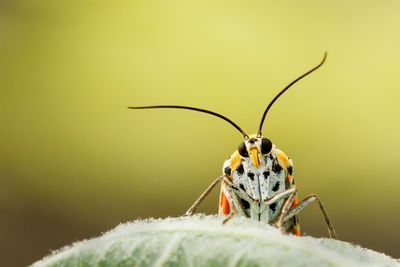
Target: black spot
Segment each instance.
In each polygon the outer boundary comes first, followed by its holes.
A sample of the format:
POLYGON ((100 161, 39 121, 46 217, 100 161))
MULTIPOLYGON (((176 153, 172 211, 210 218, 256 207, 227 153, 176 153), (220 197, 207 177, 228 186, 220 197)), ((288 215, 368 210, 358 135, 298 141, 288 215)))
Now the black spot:
POLYGON ((242 175, 244 173, 244 169, 242 164, 240 164, 237 168, 236 170, 239 175, 242 175))
POLYGON ((224 169, 224 173, 229 176, 231 175, 231 168, 232 167, 228 166, 224 169))
POLYGON ((271 151, 272 147, 272 144, 270 140, 266 138, 262 138, 261 143, 261 150, 262 154, 267 154, 271 151))
POLYGON ((241 182, 239 185, 239 186, 242 190, 246 191, 244 186, 241 182))
POLYGON ((288 165, 287 168, 288 174, 291 175, 292 175, 293 171, 293 169, 292 165, 288 165))
POLYGON ((247 175, 250 179, 251 180, 253 181, 254 179, 254 173, 249 172, 248 174, 247 172, 247 175))
POLYGON ((274 212, 275 212, 277 203, 272 203, 274 204, 269 205, 269 208, 274 212))
POLYGON ((272 169, 273 171, 273 172, 277 173, 281 172, 282 168, 279 164, 278 162, 275 162, 272 169))
POLYGON ((238 147, 238 151, 241 156, 245 158, 249 157, 249 156, 246 146, 244 142, 242 142, 238 147))
POLYGON ((273 154, 270 154, 269 157, 272 162, 274 159, 275 158, 271 155, 273 154))
POLYGON ((263 171, 263 175, 265 179, 269 179, 268 178, 270 174, 270 172, 269 171, 265 171, 264 173, 263 171))
POLYGON ((272 189, 275 193, 279 188, 280 184, 281 183, 277 182, 272 189))
POLYGON ((291 180, 292 185, 295 185, 295 182, 293 176, 292 178, 292 182, 291 180))
POLYGON ((250 207, 250 206, 249 202, 243 199, 241 199, 241 202, 243 206, 245 209, 249 209, 250 207))
POLYGON ((249 143, 254 144, 255 143, 257 139, 255 138, 251 138, 250 140, 249 138, 249 143))

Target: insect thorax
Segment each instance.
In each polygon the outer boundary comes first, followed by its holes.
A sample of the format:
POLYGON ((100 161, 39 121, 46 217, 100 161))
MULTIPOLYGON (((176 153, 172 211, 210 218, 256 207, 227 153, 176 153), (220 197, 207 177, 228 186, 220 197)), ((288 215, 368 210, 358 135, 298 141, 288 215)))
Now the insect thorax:
MULTIPOLYGON (((251 202, 246 200, 234 191, 228 189, 230 195, 238 213, 251 218, 269 223, 275 219, 280 213, 284 200, 279 201, 270 205, 265 204, 264 201, 269 199, 281 192, 290 187, 290 183, 288 177, 287 168, 292 169, 292 163, 283 152, 277 149, 273 146, 271 152, 260 157, 260 165, 257 169, 250 158, 240 157, 240 163, 235 164, 237 167, 231 170, 230 178, 232 183, 243 190, 251 198, 251 202)), ((235 153, 225 161, 223 171, 225 171, 227 166, 232 166, 232 158, 235 153)))

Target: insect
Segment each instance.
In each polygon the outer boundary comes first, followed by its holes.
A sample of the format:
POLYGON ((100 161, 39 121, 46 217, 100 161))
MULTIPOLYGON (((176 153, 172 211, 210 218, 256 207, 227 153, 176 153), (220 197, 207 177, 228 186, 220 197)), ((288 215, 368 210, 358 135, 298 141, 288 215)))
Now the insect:
POLYGON ((142 106, 130 106, 129 109, 157 109, 162 108, 185 109, 209 114, 225 120, 237 129, 243 135, 244 139, 230 157, 223 164, 223 175, 217 178, 194 203, 185 215, 192 215, 200 204, 216 185, 221 181, 221 187, 219 205, 219 213, 227 216, 222 223, 226 222, 236 214, 274 225, 279 228, 282 233, 300 235, 300 231, 298 219, 298 213, 313 201, 317 201, 324 218, 331 238, 335 238, 336 234, 325 209, 318 196, 313 194, 307 196, 302 201, 298 201, 297 192, 293 176, 293 162, 267 138, 262 135, 262 128, 266 115, 275 101, 295 83, 320 67, 326 61, 327 53, 325 53, 321 62, 316 66, 293 81, 280 91, 268 105, 262 116, 257 134, 248 135, 236 124, 228 118, 215 112, 204 109, 186 106, 168 105, 142 106))

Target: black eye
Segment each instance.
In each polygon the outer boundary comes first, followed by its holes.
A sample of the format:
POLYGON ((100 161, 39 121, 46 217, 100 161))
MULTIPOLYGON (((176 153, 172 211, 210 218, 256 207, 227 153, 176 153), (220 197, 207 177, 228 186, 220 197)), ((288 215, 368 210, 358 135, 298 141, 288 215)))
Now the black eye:
POLYGON ((271 151, 272 147, 272 144, 270 140, 266 138, 263 137, 261 141, 261 153, 263 154, 267 154, 271 151))
POLYGON ((245 143, 243 141, 238 147, 238 151, 241 156, 244 157, 249 157, 246 147, 245 143))

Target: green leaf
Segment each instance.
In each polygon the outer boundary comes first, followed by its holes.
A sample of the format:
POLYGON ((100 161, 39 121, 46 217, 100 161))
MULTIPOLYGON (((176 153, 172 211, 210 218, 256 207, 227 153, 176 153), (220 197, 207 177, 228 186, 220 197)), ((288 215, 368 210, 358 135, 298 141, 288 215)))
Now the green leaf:
POLYGON ((197 215, 191 217, 139 220, 132 223, 123 224, 97 238, 81 241, 57 251, 32 265, 36 267, 43 266, 400 266, 400 262, 383 254, 341 241, 324 238, 302 237, 291 235, 283 235, 275 228, 253 220, 244 218, 234 218, 226 224, 222 225, 223 218, 219 216, 211 216, 197 215))

